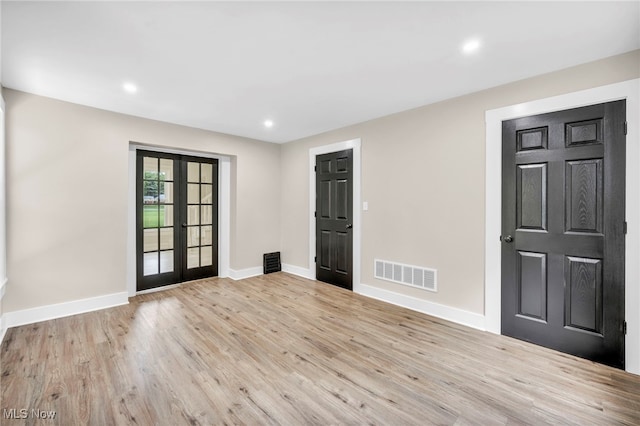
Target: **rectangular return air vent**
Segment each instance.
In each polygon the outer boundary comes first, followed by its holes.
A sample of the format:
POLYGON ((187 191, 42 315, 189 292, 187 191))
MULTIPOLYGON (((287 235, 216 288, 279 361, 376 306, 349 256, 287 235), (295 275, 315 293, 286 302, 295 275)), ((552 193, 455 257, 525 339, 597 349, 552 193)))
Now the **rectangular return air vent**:
POLYGON ((281 271, 281 267, 280 252, 275 252, 271 253, 267 253, 263 255, 263 273, 266 274, 281 271))
POLYGON ((437 270, 428 268, 375 259, 374 264, 374 277, 380 279, 389 281, 431 291, 437 291, 437 270))

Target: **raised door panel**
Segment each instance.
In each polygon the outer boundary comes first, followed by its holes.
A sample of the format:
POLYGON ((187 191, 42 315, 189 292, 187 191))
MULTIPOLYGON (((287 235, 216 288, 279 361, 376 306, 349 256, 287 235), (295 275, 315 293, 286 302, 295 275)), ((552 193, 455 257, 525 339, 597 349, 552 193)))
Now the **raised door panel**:
POLYGON ((325 180, 320 183, 320 191, 317 195, 320 199, 320 217, 324 219, 329 219, 333 218, 332 199, 332 181, 328 180, 325 180))
POLYGON ((542 164, 536 164, 518 165, 516 178, 517 220, 517 229, 547 230, 547 163, 542 164))
POLYGON ((548 127, 541 127, 539 128, 529 129, 517 131, 516 140, 517 145, 516 150, 517 152, 540 149, 547 149, 548 145, 548 127))
POLYGON ((324 174, 331 173, 332 171, 332 165, 333 161, 330 159, 326 159, 328 160, 323 160, 319 162, 319 168, 321 173, 324 174))
POLYGON ((335 218, 341 220, 348 220, 348 204, 349 200, 348 193, 348 181, 345 179, 340 179, 336 181, 336 195, 335 214, 335 218))
POLYGON ((547 258, 546 254, 540 253, 526 252, 518 251, 518 264, 517 268, 518 278, 518 297, 519 305, 518 314, 526 318, 544 321, 547 319, 547 258))
POLYGON ((582 161, 566 161, 566 192, 565 225, 566 231, 573 232, 602 233, 603 215, 603 159, 593 159, 582 161))
POLYGON ((565 141, 567 147, 595 144, 603 144, 603 119, 595 119, 591 120, 569 123, 565 123, 565 141))
POLYGON ((336 172, 341 173, 345 173, 349 172, 349 157, 345 156, 343 156, 336 159, 336 172))
POLYGON ((597 259, 584 258, 565 256, 565 327, 577 329, 602 335, 603 313, 602 297, 603 293, 602 282, 602 261, 597 259))
POLYGON ((319 266, 324 269, 331 270, 332 264, 332 232, 327 230, 323 230, 320 234, 320 250, 318 262, 319 266))
POLYGON ((340 273, 348 273, 349 271, 350 260, 349 257, 350 252, 349 247, 349 234, 346 232, 336 232, 336 271, 340 273))

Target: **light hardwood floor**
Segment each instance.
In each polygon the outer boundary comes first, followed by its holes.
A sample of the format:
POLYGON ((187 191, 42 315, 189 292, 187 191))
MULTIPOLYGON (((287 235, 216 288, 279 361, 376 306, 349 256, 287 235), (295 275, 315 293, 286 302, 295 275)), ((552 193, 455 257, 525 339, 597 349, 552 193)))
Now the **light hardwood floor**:
POLYGON ((130 305, 9 329, 1 348, 2 409, 56 410, 55 421, 29 418, 24 421, 0 418, 3 424, 117 425, 242 424, 367 424, 406 425, 448 424, 467 425, 519 424, 640 425, 640 377, 505 337, 481 332, 351 293, 332 286, 280 273, 245 280, 213 279, 184 284, 178 288, 131 298, 130 305))

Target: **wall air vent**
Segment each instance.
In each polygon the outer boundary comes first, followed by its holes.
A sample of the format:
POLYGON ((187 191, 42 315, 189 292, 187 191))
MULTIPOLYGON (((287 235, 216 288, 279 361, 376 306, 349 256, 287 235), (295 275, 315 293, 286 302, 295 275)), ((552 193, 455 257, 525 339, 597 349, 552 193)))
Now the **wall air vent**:
POLYGON ((263 273, 266 274, 281 271, 281 267, 280 252, 275 252, 271 253, 267 253, 263 255, 263 273))
POLYGON ((437 270, 428 268, 375 259, 374 262, 374 277, 379 279, 393 282, 431 291, 437 291, 437 270))

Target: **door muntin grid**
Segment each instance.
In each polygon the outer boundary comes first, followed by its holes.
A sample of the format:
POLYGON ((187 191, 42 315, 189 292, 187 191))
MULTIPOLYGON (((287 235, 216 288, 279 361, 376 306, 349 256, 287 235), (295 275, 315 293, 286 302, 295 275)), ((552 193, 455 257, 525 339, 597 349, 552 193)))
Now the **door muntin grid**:
POLYGON ((218 224, 218 160, 182 155, 138 150, 136 164, 136 224, 137 290, 140 291, 175 283, 216 276, 218 272, 217 228, 218 224))
POLYGON ((142 160, 142 213, 143 235, 142 239, 143 245, 143 268, 142 275, 147 276, 175 272, 174 260, 175 241, 174 236, 175 231, 174 226, 174 196, 175 182, 174 163, 173 159, 144 156, 142 160))
POLYGON ((215 240, 213 222, 215 195, 214 187, 213 164, 190 161, 187 164, 187 209, 186 234, 186 268, 191 269, 209 266, 213 265, 214 255, 213 245, 215 240))

